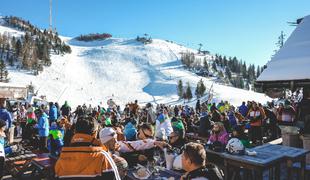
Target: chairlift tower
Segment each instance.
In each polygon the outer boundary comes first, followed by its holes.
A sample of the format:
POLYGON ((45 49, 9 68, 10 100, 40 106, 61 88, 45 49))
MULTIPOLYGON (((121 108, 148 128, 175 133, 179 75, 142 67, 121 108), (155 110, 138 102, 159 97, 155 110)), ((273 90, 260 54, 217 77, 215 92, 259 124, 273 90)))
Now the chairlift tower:
POLYGON ((49 31, 52 32, 53 32, 52 21, 52 0, 50 0, 49 9, 49 31))

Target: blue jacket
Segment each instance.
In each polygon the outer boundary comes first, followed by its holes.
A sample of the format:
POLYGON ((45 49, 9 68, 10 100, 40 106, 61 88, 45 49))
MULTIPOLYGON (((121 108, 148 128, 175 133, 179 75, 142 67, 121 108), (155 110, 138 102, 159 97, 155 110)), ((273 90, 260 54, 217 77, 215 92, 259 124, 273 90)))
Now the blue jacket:
POLYGON ((51 121, 55 121, 57 118, 57 107, 54 105, 50 107, 49 114, 49 118, 51 121))
POLYGON ((136 138, 137 131, 134 125, 130 122, 128 122, 125 126, 124 130, 124 134, 126 138, 127 141, 133 140, 137 139, 136 138))
POLYGON ((10 128, 12 124, 12 118, 11 113, 10 113, 4 108, 0 108, 0 119, 5 121, 7 124, 8 128, 10 128))
POLYGON ((239 112, 241 113, 243 117, 246 117, 248 112, 248 107, 245 105, 241 105, 239 108, 239 112))
POLYGON ((48 137, 49 133, 49 126, 48 115, 47 117, 46 113, 42 113, 44 114, 39 118, 37 128, 38 128, 38 132, 40 137, 48 137))
POLYGON ((228 118, 230 123, 233 128, 236 126, 237 126, 237 122, 233 112, 229 112, 228 114, 228 118))

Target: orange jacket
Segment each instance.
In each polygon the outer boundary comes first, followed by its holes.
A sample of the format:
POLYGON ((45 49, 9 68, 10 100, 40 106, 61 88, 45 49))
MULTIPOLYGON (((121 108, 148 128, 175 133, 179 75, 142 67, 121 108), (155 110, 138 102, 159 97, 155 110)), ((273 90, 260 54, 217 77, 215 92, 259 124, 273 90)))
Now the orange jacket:
POLYGON ((262 124, 262 122, 265 118, 265 113, 263 109, 258 107, 257 110, 255 110, 251 108, 248 113, 247 116, 247 118, 251 120, 251 126, 261 126, 262 124))
POLYGON ((104 176, 104 174, 108 173, 110 177, 114 175, 113 172, 114 166, 110 163, 109 158, 110 154, 106 152, 103 146, 98 146, 99 141, 90 135, 76 133, 72 138, 71 147, 65 147, 63 148, 59 158, 56 163, 55 168, 55 173, 56 177, 63 178, 68 178, 81 177, 88 178, 93 177, 104 176))

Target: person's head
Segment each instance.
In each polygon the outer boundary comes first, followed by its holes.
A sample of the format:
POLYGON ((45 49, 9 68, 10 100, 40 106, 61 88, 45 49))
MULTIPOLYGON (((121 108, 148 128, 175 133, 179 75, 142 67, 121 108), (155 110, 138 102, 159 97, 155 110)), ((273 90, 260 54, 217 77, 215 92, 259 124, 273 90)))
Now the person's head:
POLYGON ((6 99, 4 98, 0 98, 0 108, 5 108, 6 106, 6 99))
POLYGON ((53 102, 49 102, 49 105, 50 107, 54 105, 54 103, 53 102))
MULTIPOLYGON (((0 133, 5 133, 4 132, 6 128, 6 122, 5 121, 0 119, 0 133)), ((0 135, 1 135, 2 134, 0 134, 0 135)))
POLYGON ((224 125, 220 122, 215 122, 214 126, 213 127, 212 132, 217 134, 223 131, 225 131, 225 129, 224 125))
POLYGON ((108 149, 108 150, 113 151, 117 150, 117 134, 115 130, 111 127, 107 127, 105 128, 104 128, 100 131, 99 136, 101 143, 105 145, 108 149))
POLYGON ((242 105, 245 105, 245 102, 243 100, 242 105))
POLYGON ((80 133, 89 135, 96 136, 98 128, 98 124, 95 120, 94 118, 90 117, 80 117, 77 121, 76 123, 75 130, 76 133, 80 133))
POLYGON ((252 103, 252 107, 255 111, 256 110, 258 106, 256 102, 254 102, 252 103))
POLYGON ((178 133, 174 131, 175 132, 170 133, 169 139, 169 143, 172 145, 176 143, 181 137, 180 137, 179 133, 178 133))
POLYGON ((184 146, 182 156, 182 166, 184 170, 188 172, 196 169, 205 165, 206 161, 206 152, 203 145, 196 143, 195 143, 192 142, 185 145, 184 146))
POLYGON ((143 123, 140 127, 139 125, 138 135, 138 139, 142 140, 147 139, 153 138, 154 134, 153 130, 150 124, 146 123, 143 123))

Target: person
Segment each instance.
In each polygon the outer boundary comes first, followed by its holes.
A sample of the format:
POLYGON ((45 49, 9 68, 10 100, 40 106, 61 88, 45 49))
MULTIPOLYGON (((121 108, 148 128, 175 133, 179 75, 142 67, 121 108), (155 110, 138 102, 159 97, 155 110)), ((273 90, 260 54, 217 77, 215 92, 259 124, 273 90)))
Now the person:
POLYGON ((246 116, 248 112, 248 107, 247 107, 245 102, 243 101, 241 106, 239 107, 239 111, 243 117, 247 117, 246 116))
POLYGON ((50 125, 57 120, 57 108, 52 101, 51 103, 50 101, 49 106, 49 123, 50 125))
POLYGON ((270 110, 270 106, 266 106, 263 108, 266 116, 265 126, 266 130, 265 130, 269 136, 270 140, 274 140, 277 139, 280 133, 280 129, 278 128, 277 119, 277 118, 275 114, 271 108, 270 110))
POLYGON ((63 129, 60 128, 56 122, 53 122, 49 131, 49 137, 48 135, 49 140, 50 148, 51 155, 57 156, 59 155, 64 144, 63 137, 64 137, 64 133, 63 129))
POLYGON ((61 114, 62 116, 66 116, 68 119, 70 117, 71 109, 71 108, 66 100, 65 102, 61 108, 60 111, 61 109, 61 114))
POLYGON ((253 102, 251 107, 248 112, 247 117, 250 121, 250 131, 249 131, 251 138, 252 143, 254 144, 258 143, 259 145, 262 141, 262 130, 261 128, 263 119, 265 119, 265 114, 263 109, 259 107, 258 106, 256 102, 253 102))
POLYGON ((112 179, 121 180, 116 166, 111 156, 107 151, 107 150, 97 138, 98 124, 94 118, 90 117, 80 117, 77 121, 75 125, 75 132, 76 132, 73 136, 69 147, 63 147, 60 155, 55 165, 55 176, 58 178, 82 178, 87 179, 91 178, 98 179, 105 179, 109 180, 112 179))
POLYGON ((211 131, 212 125, 211 127, 211 122, 210 122, 208 114, 205 112, 204 111, 201 115, 199 122, 198 135, 202 137, 207 137, 209 134, 210 129, 211 131))
POLYGON ((128 165, 127 161, 123 158, 117 155, 116 154, 117 150, 118 152, 120 147, 117 141, 117 132, 111 127, 107 127, 102 129, 101 130, 99 133, 99 138, 104 147, 108 150, 107 151, 111 156, 117 167, 119 174, 122 179, 125 178, 126 175, 128 170, 128 165))
POLYGON ((41 109, 39 111, 39 119, 37 124, 36 127, 38 130, 40 140, 39 145, 39 149, 44 152, 48 152, 47 146, 47 142, 49 133, 49 126, 48 117, 45 112, 41 109))
POLYGON ((196 103, 196 108, 195 109, 197 113, 200 113, 201 111, 201 106, 199 98, 196 103))
POLYGON ((162 148, 167 145, 167 143, 160 141, 158 141, 154 140, 154 132, 152 126, 149 124, 145 123, 141 125, 140 125, 138 129, 138 133, 137 136, 138 140, 134 141, 118 141, 119 147, 120 145, 119 151, 122 155, 127 161, 130 167, 131 167, 137 163, 144 164, 146 164, 147 161, 152 159, 153 157, 154 152, 154 148, 158 147, 162 148))
POLYGON ((233 128, 237 125, 237 121, 235 115, 235 110, 234 106, 231 106, 227 114, 228 119, 231 126, 233 128))
POLYGON ((244 147, 249 148, 251 147, 250 142, 244 131, 245 130, 241 127, 243 126, 238 125, 240 126, 235 126, 235 127, 232 133, 232 137, 235 138, 239 139, 242 143, 244 147))
POLYGON ((217 141, 219 141, 224 147, 227 144, 228 140, 228 133, 227 133, 223 124, 219 122, 216 122, 213 127, 211 134, 208 141, 208 144, 212 144, 217 141))
POLYGON ((156 120, 156 114, 153 108, 153 105, 150 103, 149 102, 146 106, 147 115, 147 119, 146 122, 151 124, 155 124, 156 120))
POLYGON ((5 144, 5 140, 6 134, 5 136, 6 123, 5 121, 0 119, 0 179, 2 179, 3 175, 5 160, 5 150, 4 148, 5 144))
POLYGON ((183 123, 182 118, 178 118, 174 117, 171 119, 171 123, 173 130, 173 132, 179 131, 177 133, 181 135, 179 136, 185 137, 185 127, 183 123))
POLYGON ((5 121, 6 123, 6 128, 9 129, 11 128, 13 120, 11 114, 7 111, 6 106, 6 99, 4 98, 0 98, 0 119, 5 121))
POLYGON ((172 129, 171 121, 168 115, 168 110, 169 109, 165 108, 161 110, 160 114, 157 119, 156 122, 156 137, 158 138, 162 138, 164 141, 168 136, 169 138, 170 133, 173 132, 173 127, 172 129))
POLYGON ((214 122, 220 122, 221 118, 221 114, 220 113, 217 109, 218 108, 212 108, 211 106, 211 119, 210 120, 214 122))
POLYGON ((289 100, 285 100, 284 104, 283 106, 282 102, 277 111, 277 117, 279 124, 280 125, 291 126, 295 125, 294 124, 296 113, 295 109, 291 106, 289 100))
POLYGON ((57 110, 57 120, 59 118, 61 114, 60 111, 60 107, 58 103, 59 102, 55 102, 55 106, 57 110))
POLYGON ((127 123, 124 128, 124 132, 123 130, 126 140, 128 141, 132 141, 136 140, 137 129, 136 128, 136 121, 133 119, 129 119, 127 123))
POLYGON ((308 88, 303 88, 303 96, 302 100, 298 103, 297 108, 297 126, 301 129, 301 133, 304 134, 310 134, 310 89, 308 88))
POLYGON ((182 155, 182 165, 183 169, 187 172, 181 177, 181 180, 222 180, 223 178, 222 174, 216 166, 212 164, 207 162, 206 156, 206 152, 203 145, 196 143, 191 142, 185 145, 184 148, 182 155))
POLYGON ((222 99, 221 101, 217 106, 217 108, 220 113, 224 113, 225 111, 225 105, 222 99))

